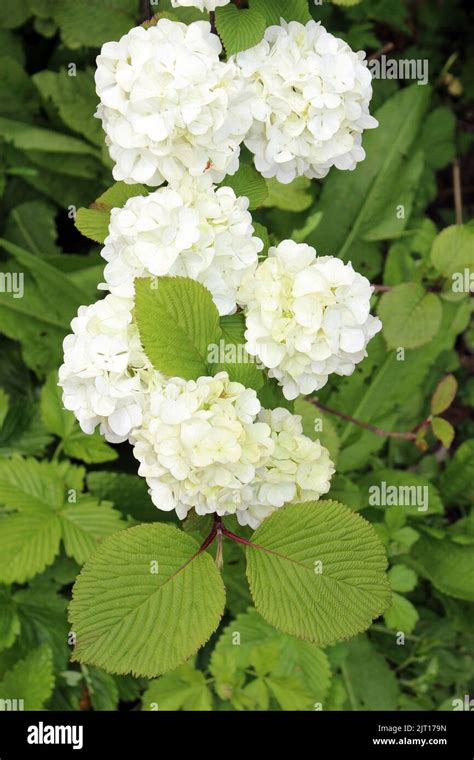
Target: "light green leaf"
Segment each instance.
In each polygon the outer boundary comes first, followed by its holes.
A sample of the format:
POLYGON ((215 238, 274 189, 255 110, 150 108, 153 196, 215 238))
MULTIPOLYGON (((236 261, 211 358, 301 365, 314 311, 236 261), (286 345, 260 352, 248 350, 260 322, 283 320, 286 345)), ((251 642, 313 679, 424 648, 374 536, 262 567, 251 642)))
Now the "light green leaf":
POLYGON ((311 181, 305 177, 298 177, 289 184, 282 184, 274 178, 266 180, 268 191, 268 196, 263 205, 268 208, 275 208, 287 211, 300 212, 309 208, 313 202, 313 198, 310 192, 311 181))
POLYGON ((79 208, 76 215, 75 221, 75 225, 80 232, 85 236, 99 243, 103 243, 108 234, 108 230, 110 219, 110 212, 112 208, 122 208, 129 198, 141 195, 148 195, 148 190, 145 186, 138 184, 129 185, 123 182, 117 182, 106 191, 88 208, 79 208))
POLYGON ((256 609, 267 621, 284 632, 321 645, 352 636, 368 627, 373 619, 381 614, 390 602, 390 591, 385 573, 386 561, 383 547, 371 525, 341 504, 329 500, 285 507, 270 515, 254 533, 251 546, 247 547, 248 578, 256 609))
POLYGON ((445 376, 438 384, 432 396, 431 403, 431 413, 434 415, 438 415, 445 411, 452 404, 457 392, 457 382, 455 376, 451 374, 445 376))
POLYGON ((82 461, 88 464, 98 464, 113 461, 118 458, 118 452, 110 446, 98 432, 91 434, 85 434, 76 423, 73 431, 64 441, 64 453, 68 456, 82 461))
POLYGON ((59 519, 52 511, 39 508, 32 511, 0 517, 0 582, 9 583, 22 583, 31 578, 52 563, 59 550, 61 533, 59 519))
POLYGON ((444 105, 433 110, 426 119, 421 136, 420 145, 424 152, 427 164, 434 170, 440 169, 447 165, 454 157, 456 148, 455 145, 455 138, 456 120, 453 111, 444 105))
POLYGON ((209 356, 210 347, 218 345, 222 334, 219 324, 219 314, 209 291, 197 281, 182 277, 161 277, 154 280, 142 279, 136 281, 135 314, 142 344, 146 354, 156 369, 167 376, 178 376, 188 380, 208 374, 209 356))
POLYGON ((14 29, 22 25, 31 16, 31 12, 28 0, 5 0, 2 4, 2 11, 0 19, 0 27, 7 29, 14 29))
POLYGON ((455 430, 450 422, 440 417, 434 417, 431 422, 432 432, 445 448, 449 448, 454 440, 455 430))
POLYGON ((104 538, 123 529, 125 525, 122 520, 119 512, 114 509, 110 503, 99 503, 95 500, 87 496, 81 496, 77 503, 65 506, 60 514, 65 551, 68 556, 72 557, 80 564, 85 563, 104 538))
POLYGON ((220 694, 232 691, 234 674, 248 670, 250 664, 256 665, 256 656, 260 661, 260 670, 277 678, 297 677, 306 694, 305 710, 316 702, 323 702, 328 692, 331 675, 327 657, 323 651, 314 644, 300 640, 282 633, 268 623, 252 608, 247 612, 239 615, 222 631, 211 657, 211 673, 216 679, 216 686, 220 694))
POLYGON ((209 359, 213 359, 213 353, 216 354, 217 363, 211 362, 213 374, 223 371, 228 372, 230 379, 241 383, 245 386, 257 390, 263 387, 265 379, 263 368, 259 367, 254 357, 250 356, 245 349, 245 338, 244 334, 246 327, 243 312, 219 318, 222 335, 219 343, 209 355, 209 359))
POLYGON ((6 672, 0 684, 0 709, 10 709, 4 705, 6 700, 23 700, 23 709, 31 711, 43 709, 52 692, 54 683, 53 663, 51 649, 45 644, 30 652, 23 660, 16 663, 12 669, 6 672))
POLYGON ((33 649, 44 643, 48 644, 52 651, 55 668, 59 670, 66 667, 69 657, 70 651, 68 643, 68 626, 66 614, 67 602, 64 596, 58 594, 48 579, 48 573, 55 577, 59 577, 59 581, 68 585, 73 582, 78 571, 77 565, 73 568, 74 576, 69 567, 67 577, 61 578, 58 574, 58 569, 61 563, 61 556, 47 572, 33 580, 26 589, 22 589, 14 594, 14 599, 21 624, 21 635, 17 642, 18 652, 20 657, 27 655, 33 649))
POLYGON ((392 604, 388 610, 384 613, 384 620, 388 628, 408 634, 413 631, 419 618, 419 614, 414 606, 409 600, 397 593, 392 596, 392 604))
POLYGON ((33 459, 24 459, 16 455, 9 460, 0 460, 0 503, 12 510, 19 510, 29 514, 41 510, 56 510, 62 505, 64 497, 63 484, 52 465, 46 461, 39 462, 33 459))
POLYGON ((389 581, 392 589, 397 592, 408 592, 413 590, 417 583, 417 577, 415 572, 410 568, 402 564, 398 564, 389 569, 388 575, 389 581))
POLYGON ((250 0, 249 4, 251 9, 256 10, 264 16, 266 21, 266 26, 276 25, 280 24, 280 19, 287 21, 297 21, 305 24, 312 19, 308 9, 308 0, 250 0))
POLYGON ((62 399, 62 393, 57 384, 58 381, 57 372, 52 371, 48 376, 46 381, 41 390, 40 403, 41 413, 44 424, 49 432, 61 438, 67 437, 73 431, 75 420, 74 415, 63 408, 62 399))
POLYGON ((378 312, 383 324, 383 334, 389 348, 403 347, 407 349, 417 348, 426 344, 435 336, 439 329, 442 317, 442 306, 439 298, 436 294, 426 292, 422 285, 412 282, 395 286, 391 291, 384 293, 379 303, 378 312))
POLYGON ((385 659, 373 646, 368 640, 366 636, 359 636, 346 644, 347 654, 342 666, 343 680, 352 710, 396 710, 399 690, 395 675, 388 665, 385 659))
POLYGON ((142 699, 142 709, 151 711, 162 710, 210 711, 213 707, 212 693, 207 685, 204 673, 195 669, 191 664, 186 663, 170 673, 163 676, 157 680, 151 682, 142 699))
POLYGON ((466 268, 472 272, 474 269, 474 226, 470 225, 453 225, 446 228, 435 238, 431 252, 431 262, 438 272, 445 277, 452 277, 455 273, 459 273, 463 274, 466 268))
POLYGON ((222 187, 227 186, 232 188, 238 197, 243 196, 249 198, 249 209, 256 209, 263 204, 268 195, 267 185, 265 180, 252 166, 241 163, 237 172, 231 176, 227 176, 221 184, 222 187))
POLYGON ((224 610, 225 594, 222 580, 210 555, 199 551, 199 545, 189 536, 173 527, 157 523, 137 526, 109 537, 87 562, 76 582, 70 607, 70 619, 77 638, 74 659, 104 668, 108 672, 152 677, 174 669, 194 654, 208 639, 217 626, 224 610))
POLYGON ((473 602, 474 598, 474 546, 463 546, 449 540, 446 536, 442 539, 436 539, 429 536, 422 536, 414 545, 411 551, 415 569, 422 575, 428 578, 439 591, 453 597, 473 602))
POLYGON ((234 5, 228 5, 226 6, 217 8, 215 18, 217 31, 222 41, 227 54, 229 56, 256 45, 263 37, 266 26, 265 16, 253 9, 245 10, 240 10, 234 5))

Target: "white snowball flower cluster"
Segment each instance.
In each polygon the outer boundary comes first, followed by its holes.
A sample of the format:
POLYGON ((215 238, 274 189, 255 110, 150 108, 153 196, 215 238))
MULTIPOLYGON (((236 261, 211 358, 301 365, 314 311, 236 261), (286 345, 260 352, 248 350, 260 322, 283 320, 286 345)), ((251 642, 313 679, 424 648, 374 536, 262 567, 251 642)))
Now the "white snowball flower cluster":
POLYGON ((223 62, 218 58, 223 47, 207 21, 197 21, 189 25, 160 18, 155 26, 134 28, 117 42, 105 42, 97 59, 96 87, 100 102, 96 115, 102 120, 110 155, 115 163, 113 178, 130 183, 145 183, 156 187, 165 181, 178 182, 187 174, 196 176, 208 171, 215 182, 237 171, 240 145, 251 124, 249 95, 239 68, 233 61, 223 62))
POLYGON ((171 0, 172 8, 183 7, 195 7, 202 11, 215 11, 216 7, 221 7, 228 4, 231 0, 171 0))
POLYGON ((117 443, 126 440, 132 429, 141 423, 145 396, 161 377, 152 367, 141 346, 137 328, 132 319, 133 300, 109 295, 104 299, 88 306, 81 306, 71 324, 73 332, 64 339, 64 362, 59 371, 59 384, 63 389, 63 402, 66 409, 73 411, 83 431, 90 434, 99 423, 101 432, 109 442, 117 443))
POLYGON ((353 270, 351 263, 345 264, 339 259, 329 256, 317 257, 315 248, 287 240, 269 249, 268 258, 258 266, 256 273, 244 280, 237 298, 246 310, 246 348, 251 355, 257 357, 269 370, 269 375, 278 379, 286 399, 294 399, 299 394, 308 394, 324 386, 330 374, 351 375, 355 367, 366 355, 366 344, 381 328, 381 321, 369 314, 372 288, 368 280, 353 270))
POLYGON ((252 100, 254 122, 244 144, 255 154, 255 165, 265 178, 276 177, 280 183, 290 183, 296 176, 303 175, 310 178, 323 178, 332 166, 342 169, 354 169, 357 162, 364 159, 365 153, 361 145, 361 136, 364 129, 378 126, 377 122, 369 113, 369 103, 372 95, 371 76, 363 52, 356 53, 342 40, 329 33, 318 23, 311 21, 304 25, 294 21, 287 23, 282 21, 281 25, 267 28, 264 39, 257 45, 236 55, 236 59, 247 81, 254 89, 252 100))
POLYGON ((134 297, 134 278, 167 275, 180 275, 197 280, 210 290, 221 315, 233 313, 236 309, 236 293, 244 275, 255 271, 263 242, 253 235, 252 217, 248 211, 248 198, 237 197, 230 187, 215 188, 207 176, 196 180, 183 182, 179 188, 163 187, 145 197, 139 196, 130 198, 122 209, 112 209, 109 231, 102 254, 108 263, 104 270, 105 282, 101 287, 121 296, 134 297))
POLYGON ((134 430, 131 437, 136 458, 140 461, 139 474, 146 478, 153 503, 164 511, 175 510, 182 520, 193 507, 198 515, 213 513, 220 515, 235 514, 240 523, 257 527, 263 518, 288 501, 315 498, 329 489, 330 478, 334 470, 327 451, 319 444, 303 436, 300 420, 283 409, 263 413, 255 392, 229 379, 223 371, 214 377, 201 377, 196 382, 173 378, 151 393, 141 426, 134 430))
POLYGON ((236 514, 241 525, 248 525, 253 529, 257 528, 261 521, 275 510, 287 504, 293 503, 297 504, 318 499, 330 489, 330 481, 335 469, 327 450, 319 441, 314 441, 304 435, 300 416, 292 414, 282 407, 272 410, 261 410, 257 419, 269 425, 275 448, 265 464, 258 469, 253 484, 254 496, 247 509, 236 514))

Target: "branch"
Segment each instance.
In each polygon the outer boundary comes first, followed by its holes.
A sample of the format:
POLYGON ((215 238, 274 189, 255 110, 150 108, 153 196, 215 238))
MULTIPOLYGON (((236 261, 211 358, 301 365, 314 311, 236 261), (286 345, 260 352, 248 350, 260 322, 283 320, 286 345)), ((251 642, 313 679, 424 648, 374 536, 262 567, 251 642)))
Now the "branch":
MULTIPOLYGON (((371 424, 356 419, 344 413, 327 407, 321 404, 315 399, 309 399, 311 403, 322 411, 339 417, 360 427, 368 430, 373 433, 384 437, 411 440, 416 440, 417 436, 415 432, 411 431, 406 432, 386 431, 371 424)), ((422 426, 422 422, 418 427, 418 428, 422 426)))
POLYGON ((139 0, 139 4, 140 22, 142 23, 152 18, 153 14, 151 7, 150 0, 139 0))
POLYGON ((453 162, 453 188, 454 194, 455 214, 456 224, 463 224, 462 199, 461 179, 460 172, 460 166, 459 161, 456 157, 453 162))

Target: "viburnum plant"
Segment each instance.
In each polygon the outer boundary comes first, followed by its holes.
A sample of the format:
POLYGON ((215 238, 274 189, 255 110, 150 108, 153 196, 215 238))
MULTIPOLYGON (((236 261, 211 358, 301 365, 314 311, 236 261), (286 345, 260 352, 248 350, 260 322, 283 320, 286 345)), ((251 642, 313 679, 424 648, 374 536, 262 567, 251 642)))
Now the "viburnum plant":
MULTIPOLYGON (((178 667, 194 654, 217 628, 225 607, 225 589, 221 574, 225 557, 224 539, 246 545, 247 576, 256 611, 279 630, 322 646, 364 631, 391 604, 384 549, 372 526, 341 503, 319 499, 328 492, 335 467, 315 431, 309 438, 292 402, 323 387, 332 373, 349 376, 366 355, 367 342, 381 329, 381 321, 370 314, 371 287, 367 279, 337 257, 291 239, 269 246, 267 230, 254 224, 249 208, 256 206, 263 175, 285 185, 298 177, 324 177, 331 168, 350 170, 363 158, 362 131, 378 124, 369 113, 371 78, 364 57, 311 19, 301 3, 303 19, 268 25, 261 42, 253 46, 240 39, 253 14, 230 6, 208 21, 181 22, 166 13, 104 45, 97 59, 96 82, 101 120, 117 184, 96 201, 95 209, 78 218, 79 228, 97 239, 98 225, 104 232, 104 299, 80 308, 64 344, 64 362, 58 374, 65 408, 73 411, 83 431, 91 435, 97 427, 108 442, 129 441, 154 505, 184 520, 183 529, 158 523, 134 526, 108 537, 87 561, 74 586, 70 615, 75 641, 73 658, 116 673, 155 676, 178 667), (246 537, 238 526, 256 531, 246 537), (215 562, 208 550, 216 546, 215 562)), ((226 2, 176 2, 172 6, 194 5, 212 12, 226 2)))

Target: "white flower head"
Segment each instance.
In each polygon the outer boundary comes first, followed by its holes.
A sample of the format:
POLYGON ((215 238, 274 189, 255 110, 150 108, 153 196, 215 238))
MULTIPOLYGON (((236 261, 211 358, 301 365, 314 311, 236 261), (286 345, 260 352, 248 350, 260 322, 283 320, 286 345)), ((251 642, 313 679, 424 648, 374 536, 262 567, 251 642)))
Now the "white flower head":
POLYGON ((229 380, 227 373, 223 372, 213 377, 200 377, 196 382, 173 378, 152 392, 140 427, 133 431, 134 454, 140 463, 138 473, 146 478, 153 503, 161 510, 175 511, 182 520, 193 507, 198 515, 213 513, 222 516, 235 513, 240 524, 255 527, 272 512, 287 503, 317 498, 329 488, 329 482, 334 469, 325 448, 302 434, 301 420, 284 409, 269 411, 262 410, 255 392, 229 380))
POLYGON ((176 8, 179 7, 193 7, 197 8, 201 11, 208 11, 210 12, 215 11, 216 8, 226 6, 231 0, 171 0, 172 7, 176 8))
POLYGON ((252 219, 248 210, 248 198, 237 197, 230 187, 215 188, 207 176, 192 181, 186 180, 177 188, 163 187, 145 196, 131 197, 122 209, 112 209, 109 231, 101 254, 108 262, 104 272, 105 282, 100 287, 120 296, 133 297, 135 277, 177 275, 196 279, 209 289, 221 314, 230 314, 236 310, 236 293, 244 275, 254 272, 258 262, 258 254, 263 247, 262 241, 253 235, 252 219))
POLYGON ((157 24, 148 28, 135 27, 117 42, 105 42, 97 59, 96 87, 100 102, 96 115, 102 120, 110 155, 115 163, 113 173, 115 180, 159 186, 165 181, 179 183, 185 175, 198 176, 207 171, 216 183, 237 170, 241 143, 251 123, 249 91, 235 62, 223 62, 219 58, 222 48, 219 38, 211 32, 210 23, 198 20, 189 25, 161 18, 157 24))
POLYGON ((244 307, 246 315, 246 350, 269 369, 269 376, 278 379, 286 399, 294 399, 300 394, 308 394, 323 387, 327 382, 329 374, 351 375, 355 367, 366 355, 366 344, 381 328, 381 321, 369 314, 372 288, 366 278, 354 271, 352 265, 332 256, 317 257, 315 248, 287 240, 269 249, 268 258, 260 263, 255 274, 244 279, 238 294, 238 302, 244 307))
POLYGON ((335 471, 334 466, 325 447, 304 435, 300 416, 292 414, 286 409, 279 408, 272 410, 261 410, 257 419, 269 425, 271 430, 271 437, 275 445, 274 451, 265 464, 258 469, 253 483, 254 499, 247 510, 237 513, 240 524, 249 526, 253 529, 257 528, 263 519, 277 509, 287 504, 297 504, 318 499, 329 490, 331 478, 335 471))
POLYGON ((134 454, 140 463, 139 474, 146 478, 153 503, 159 508, 166 511, 175 510, 183 520, 193 507, 199 515, 210 513, 223 515, 247 508, 253 493, 251 484, 260 463, 268 458, 274 447, 268 424, 254 421, 261 407, 255 392, 229 380, 226 372, 211 377, 200 377, 196 382, 173 378, 150 394, 142 425, 133 432, 134 454))
POLYGON ((363 52, 356 53, 342 40, 333 36, 318 22, 310 21, 305 25, 294 21, 287 23, 282 21, 281 25, 267 28, 264 39, 254 47, 237 54, 236 59, 248 83, 254 87, 254 97, 252 103, 254 122, 244 143, 255 155, 255 165, 265 178, 275 177, 282 183, 289 183, 297 176, 303 175, 310 178, 323 178, 332 166, 342 169, 354 169, 357 162, 366 158, 361 143, 363 129, 377 127, 377 122, 369 113, 369 104, 372 94, 371 76, 363 52))
POLYGON ((133 301, 129 299, 109 295, 104 299, 88 306, 81 306, 71 324, 73 332, 64 339, 64 362, 59 371, 59 384, 63 389, 63 402, 66 409, 73 411, 83 431, 90 435, 99 424, 100 431, 108 441, 116 443, 126 440, 132 429, 141 423, 142 413, 145 397, 160 380, 160 375, 152 367, 141 347, 137 327, 132 321, 133 301))

